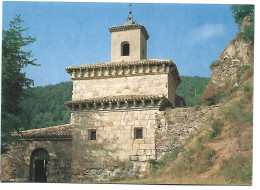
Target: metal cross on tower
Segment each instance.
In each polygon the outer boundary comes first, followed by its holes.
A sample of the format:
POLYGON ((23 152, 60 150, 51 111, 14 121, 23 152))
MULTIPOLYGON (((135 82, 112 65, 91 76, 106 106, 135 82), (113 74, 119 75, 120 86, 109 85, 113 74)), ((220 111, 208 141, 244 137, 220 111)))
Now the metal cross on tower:
POLYGON ((132 5, 131 3, 128 5, 130 8, 129 14, 127 20, 133 20, 133 17, 131 9, 132 5))

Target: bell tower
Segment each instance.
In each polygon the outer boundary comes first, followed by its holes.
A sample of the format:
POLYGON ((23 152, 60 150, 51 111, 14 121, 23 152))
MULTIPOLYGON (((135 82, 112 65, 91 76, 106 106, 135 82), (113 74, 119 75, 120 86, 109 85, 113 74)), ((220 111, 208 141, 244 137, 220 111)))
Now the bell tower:
POLYGON ((140 60, 147 59, 147 40, 149 39, 149 35, 145 27, 141 24, 137 24, 133 21, 133 17, 131 9, 127 18, 127 22, 122 26, 118 26, 109 28, 109 30, 111 33, 111 62, 115 62, 134 61, 140 60))

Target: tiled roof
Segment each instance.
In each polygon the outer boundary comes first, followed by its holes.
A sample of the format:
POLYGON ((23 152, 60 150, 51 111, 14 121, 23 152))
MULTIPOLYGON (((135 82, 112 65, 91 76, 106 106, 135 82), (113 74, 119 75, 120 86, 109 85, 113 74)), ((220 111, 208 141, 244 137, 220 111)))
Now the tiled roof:
POLYGON ((137 110, 150 108, 148 109, 156 109, 163 110, 167 107, 173 107, 170 101, 163 95, 159 95, 141 96, 131 95, 133 96, 121 96, 107 97, 88 99, 84 99, 78 100, 68 101, 64 103, 67 108, 71 111, 84 111, 82 110, 91 111, 97 111, 112 110, 116 110, 120 109, 125 110, 132 109, 137 110))
POLYGON ((97 68, 104 67, 126 66, 141 65, 159 64, 164 64, 162 63, 169 64, 175 64, 171 61, 173 60, 163 59, 152 59, 148 60, 144 59, 144 60, 133 61, 117 62, 113 62, 99 63, 95 63, 87 64, 76 66, 71 66, 66 68, 67 72, 70 70, 77 69, 97 68))
POLYGON ((110 27, 109 30, 110 32, 114 32, 123 31, 130 30, 141 29, 141 31, 142 31, 144 35, 147 40, 149 39, 149 35, 145 27, 141 24, 129 24, 131 25, 118 26, 114 27, 110 27))
POLYGON ((46 139, 44 140, 53 139, 71 139, 71 129, 72 125, 68 124, 67 125, 63 125, 36 129, 27 130, 13 133, 12 135, 21 139, 31 140, 36 139, 46 139))
POLYGON ((98 102, 115 101, 122 101, 135 99, 137 100, 154 99, 158 99, 163 98, 166 96, 164 95, 123 95, 119 96, 111 96, 96 98, 84 99, 69 101, 67 101, 67 103, 72 102, 76 103, 79 102, 98 102))

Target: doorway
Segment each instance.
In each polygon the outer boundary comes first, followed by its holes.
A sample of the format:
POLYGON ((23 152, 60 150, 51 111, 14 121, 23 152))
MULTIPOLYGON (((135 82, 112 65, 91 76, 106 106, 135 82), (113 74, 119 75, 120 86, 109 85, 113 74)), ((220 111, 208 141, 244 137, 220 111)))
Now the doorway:
POLYGON ((30 181, 35 182, 47 182, 48 172, 49 156, 48 151, 42 148, 38 148, 40 149, 36 149, 32 152, 30 162, 30 181))

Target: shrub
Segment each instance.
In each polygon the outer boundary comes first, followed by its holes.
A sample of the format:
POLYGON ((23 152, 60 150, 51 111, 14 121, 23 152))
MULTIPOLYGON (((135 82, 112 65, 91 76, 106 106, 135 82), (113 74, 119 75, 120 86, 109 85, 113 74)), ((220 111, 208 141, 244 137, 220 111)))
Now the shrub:
POLYGON ((233 87, 230 89, 231 94, 232 93, 238 92, 236 91, 240 88, 237 86, 233 87))
POLYGON ((215 138, 217 136, 221 133, 221 129, 223 125, 223 123, 218 119, 214 120, 216 119, 214 119, 211 124, 212 131, 210 135, 211 138, 215 138))
POLYGON ((215 62, 214 60, 210 66, 211 71, 213 68, 220 65, 220 64, 219 60, 216 60, 215 62))
POLYGON ((248 122, 252 123, 253 121, 253 110, 248 108, 247 110, 246 108, 247 104, 249 104, 248 100, 244 99, 243 101, 243 99, 238 102, 237 101, 233 102, 231 102, 225 111, 225 115, 227 116, 231 116, 237 123, 237 124, 242 125, 240 124, 248 122))
POLYGON ((247 83, 243 88, 243 91, 247 93, 252 93, 253 89, 253 88, 252 84, 247 83))
POLYGON ((212 105, 216 104, 215 99, 215 98, 219 92, 220 92, 218 88, 211 83, 207 86, 207 87, 203 94, 202 102, 207 105, 212 105))
POLYGON ((157 169, 158 169, 158 166, 159 162, 154 159, 152 159, 151 158, 150 163, 152 170, 157 169))

